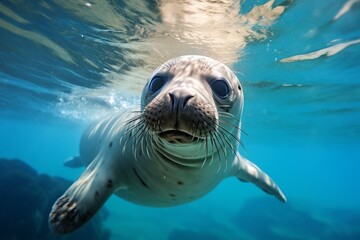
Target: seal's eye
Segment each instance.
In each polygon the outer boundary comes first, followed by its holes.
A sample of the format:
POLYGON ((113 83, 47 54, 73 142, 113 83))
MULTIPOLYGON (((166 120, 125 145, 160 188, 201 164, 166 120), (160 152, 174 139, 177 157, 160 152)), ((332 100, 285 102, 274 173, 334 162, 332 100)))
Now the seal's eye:
POLYGON ((225 80, 215 80, 211 85, 211 87, 213 91, 219 98, 224 99, 228 97, 230 92, 229 86, 225 80))
POLYGON ((151 80, 149 84, 149 92, 152 94, 156 92, 165 84, 166 80, 163 76, 154 76, 151 80))

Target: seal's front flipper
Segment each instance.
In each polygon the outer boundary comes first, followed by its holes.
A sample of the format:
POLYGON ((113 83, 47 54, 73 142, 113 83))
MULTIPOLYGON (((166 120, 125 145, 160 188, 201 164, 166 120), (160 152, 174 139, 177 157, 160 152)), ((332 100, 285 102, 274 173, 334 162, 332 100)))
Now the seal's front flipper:
POLYGON ((59 234, 64 234, 72 232, 81 226, 91 218, 105 202, 115 190, 115 184, 110 176, 109 170, 103 166, 101 166, 103 162, 102 159, 94 159, 77 181, 71 185, 69 189, 57 200, 53 206, 49 216, 49 227, 55 232, 59 234))
POLYGON ((75 157, 71 157, 66 160, 65 159, 64 166, 71 168, 78 168, 84 166, 84 163, 82 162, 80 157, 78 156, 73 156, 75 157))
POLYGON ((241 181, 250 182, 254 183, 257 186, 267 193, 273 195, 281 201, 286 203, 286 198, 285 196, 280 189, 276 184, 269 176, 253 163, 239 155, 239 163, 240 167, 237 176, 241 181))

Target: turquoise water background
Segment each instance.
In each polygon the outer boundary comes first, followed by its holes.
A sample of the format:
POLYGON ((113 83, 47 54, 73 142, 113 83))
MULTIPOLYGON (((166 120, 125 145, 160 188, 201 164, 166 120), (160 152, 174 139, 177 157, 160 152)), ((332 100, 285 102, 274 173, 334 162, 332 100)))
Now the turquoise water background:
MULTIPOLYGON (((111 231, 111 239, 360 239, 360 18, 360 1, 353 0, 307 1, 276 1, 269 7, 286 6, 284 12, 269 25, 257 24, 250 26, 254 33, 240 39, 241 45, 235 53, 237 61, 230 64, 244 86, 245 102, 242 126, 247 135, 241 136, 246 149, 239 149, 245 156, 265 170, 276 181, 288 198, 288 203, 282 204, 250 184, 242 183, 236 179, 227 179, 205 197, 195 202, 177 207, 160 209, 134 205, 114 196, 104 205, 109 214, 103 225, 111 231), (307 60, 285 60, 292 57, 324 50, 324 53, 307 60), (262 35, 256 39, 255 33, 262 35)), ((84 169, 69 169, 63 166, 64 160, 78 153, 78 145, 82 132, 91 121, 109 112, 125 109, 139 102, 139 90, 147 78, 146 71, 152 71, 155 66, 145 67, 147 59, 142 54, 149 56, 156 62, 161 62, 175 53, 165 49, 176 48, 179 42, 195 47, 182 50, 184 54, 208 54, 200 47, 191 45, 196 38, 182 39, 160 29, 161 19, 157 1, 136 1, 132 7, 125 1, 75 1, 70 4, 65 1, 0 1, 0 158, 21 159, 40 173, 61 177, 74 181, 84 169), (143 49, 162 38, 167 38, 166 42, 156 45, 156 50, 148 52, 143 49)), ((242 1, 238 16, 247 16, 251 9, 272 1, 242 1)), ((246 20, 241 25, 228 27, 242 29, 248 27, 246 20)), ((13 214, 8 208, 3 214, 13 214)))

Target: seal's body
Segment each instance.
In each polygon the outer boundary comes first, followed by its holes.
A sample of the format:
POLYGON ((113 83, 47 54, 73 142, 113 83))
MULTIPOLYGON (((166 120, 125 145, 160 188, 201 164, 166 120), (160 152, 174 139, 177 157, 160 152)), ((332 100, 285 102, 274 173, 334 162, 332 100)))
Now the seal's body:
POLYGON ((249 181, 285 202, 286 198, 274 182, 255 165, 241 156, 237 150, 240 143, 241 128, 240 123, 243 105, 243 92, 239 81, 232 71, 224 65, 210 58, 200 56, 188 55, 170 60, 159 67, 150 78, 143 91, 140 110, 111 115, 95 123, 84 133, 80 146, 80 156, 71 160, 72 164, 82 162, 87 168, 79 179, 55 203, 49 218, 50 228, 59 233, 68 233, 79 227, 95 214, 108 198, 113 193, 129 201, 145 205, 163 207, 176 205, 192 201, 205 195, 226 177, 236 176, 243 181, 249 181))

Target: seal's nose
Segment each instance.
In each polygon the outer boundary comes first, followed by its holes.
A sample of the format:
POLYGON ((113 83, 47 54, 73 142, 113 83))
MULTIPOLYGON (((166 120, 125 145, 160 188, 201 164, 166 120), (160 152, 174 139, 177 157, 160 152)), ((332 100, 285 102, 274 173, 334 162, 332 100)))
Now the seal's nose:
POLYGON ((172 106, 173 109, 177 109, 179 108, 183 109, 185 107, 189 100, 195 96, 195 94, 192 94, 187 91, 181 90, 175 90, 177 91, 172 91, 168 93, 170 97, 172 106))

